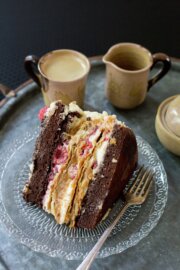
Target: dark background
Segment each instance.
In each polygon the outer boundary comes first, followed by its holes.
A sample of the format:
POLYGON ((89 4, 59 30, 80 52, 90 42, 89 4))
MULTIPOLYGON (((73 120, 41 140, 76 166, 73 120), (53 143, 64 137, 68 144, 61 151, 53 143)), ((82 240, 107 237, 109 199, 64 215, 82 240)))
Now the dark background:
POLYGON ((108 1, 102 1, 54 0, 0 0, 0 82, 14 88, 27 79, 23 66, 24 57, 29 54, 35 54, 39 56, 50 50, 61 48, 69 48, 78 50, 89 56, 104 54, 110 46, 116 43, 126 41, 139 43, 147 47, 153 52, 161 51, 175 57, 180 57, 180 1, 153 0, 151 1, 140 0, 108 1))

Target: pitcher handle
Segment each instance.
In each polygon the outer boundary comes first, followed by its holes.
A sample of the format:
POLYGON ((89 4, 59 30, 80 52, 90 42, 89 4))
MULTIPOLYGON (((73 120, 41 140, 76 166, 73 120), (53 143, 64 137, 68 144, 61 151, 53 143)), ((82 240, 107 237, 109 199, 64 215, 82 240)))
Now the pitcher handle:
POLYGON ((38 66, 39 58, 37 56, 33 55, 29 55, 25 57, 24 64, 25 69, 28 74, 38 85, 39 86, 41 87, 40 72, 39 74, 38 66))
POLYGON ((168 55, 167 55, 163 53, 157 53, 153 54, 153 63, 151 67, 151 71, 153 69, 157 62, 162 62, 163 64, 162 68, 160 68, 160 69, 148 82, 148 89, 147 89, 149 92, 149 89, 163 77, 169 70, 171 66, 171 61, 168 55))

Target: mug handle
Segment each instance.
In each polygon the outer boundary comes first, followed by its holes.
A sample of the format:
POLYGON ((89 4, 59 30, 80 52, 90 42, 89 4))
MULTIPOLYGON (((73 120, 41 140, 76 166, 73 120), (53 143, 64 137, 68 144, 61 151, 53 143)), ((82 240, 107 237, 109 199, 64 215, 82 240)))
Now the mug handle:
POLYGON ((152 55, 153 59, 153 63, 151 67, 151 71, 152 70, 154 66, 155 66, 157 62, 162 62, 163 64, 162 68, 150 79, 149 78, 147 91, 149 91, 149 89, 165 75, 169 70, 171 66, 171 61, 168 55, 167 55, 163 53, 156 53, 152 55))
POLYGON ((25 57, 24 64, 25 69, 28 74, 38 85, 39 86, 41 87, 40 74, 38 70, 38 66, 39 58, 37 56, 33 55, 29 55, 25 57))

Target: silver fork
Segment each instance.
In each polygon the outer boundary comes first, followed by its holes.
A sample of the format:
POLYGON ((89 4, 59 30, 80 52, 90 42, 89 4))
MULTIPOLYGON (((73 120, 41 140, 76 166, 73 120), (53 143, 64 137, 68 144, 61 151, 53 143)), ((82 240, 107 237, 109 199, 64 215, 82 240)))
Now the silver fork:
POLYGON ((133 183, 130 187, 125 195, 125 203, 123 207, 113 222, 104 232, 95 245, 91 250, 83 261, 76 270, 88 270, 99 251, 102 246, 111 232, 125 212, 129 206, 143 204, 146 199, 150 189, 152 182, 153 178, 153 174, 148 168, 144 168, 144 166, 142 166, 139 170, 137 175, 133 183))

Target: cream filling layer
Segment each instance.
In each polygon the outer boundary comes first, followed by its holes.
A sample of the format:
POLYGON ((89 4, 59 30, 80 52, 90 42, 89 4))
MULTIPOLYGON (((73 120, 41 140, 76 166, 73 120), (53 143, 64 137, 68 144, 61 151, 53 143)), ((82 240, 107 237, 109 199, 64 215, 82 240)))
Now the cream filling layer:
MULTIPOLYGON (((76 186, 77 178, 71 179, 66 173, 66 181, 63 181, 58 188, 58 181, 62 182, 62 170, 60 169, 58 173, 51 182, 50 180, 47 191, 43 199, 43 207, 47 212, 52 213, 55 217, 58 223, 64 223, 65 221, 67 211, 72 199, 74 190, 76 186), (57 193, 57 188, 59 189, 57 193)), ((86 123, 82 124, 82 129, 78 130, 78 132, 73 136, 69 142, 68 147, 68 153, 69 157, 74 145, 78 145, 76 151, 79 156, 78 161, 77 167, 77 171, 80 171, 81 169, 84 157, 81 157, 81 147, 85 144, 86 138, 92 144, 92 148, 95 148, 97 138, 101 135, 101 129, 96 129, 95 132, 92 132, 94 130, 94 126, 87 130, 86 129, 86 123), (89 130, 92 134, 89 136, 89 130)), ((70 161, 70 165, 66 164, 66 171, 72 165, 70 161)), ((84 154, 89 154, 86 150, 84 154)), ((88 126, 91 122, 87 122, 88 126)), ((87 148, 84 149, 87 150, 87 148)))
MULTIPOLYGON (((56 175, 55 176, 54 178, 51 182, 50 180, 45 194, 43 198, 42 205, 44 210, 49 213, 51 212, 50 208, 51 196, 52 191, 56 175)), ((60 166, 59 170, 59 174, 60 173, 62 166, 60 166)))
POLYGON ((88 162, 87 166, 85 167, 81 177, 78 182, 75 196, 72 208, 69 214, 70 218, 70 226, 74 228, 76 218, 78 214, 78 213, 81 209, 81 205, 84 198, 88 189, 88 188, 90 181, 93 181, 95 175, 103 164, 104 159, 109 141, 111 137, 112 131, 107 134, 102 136, 95 149, 93 153, 93 154, 88 162))
MULTIPOLYGON (((96 130, 95 135, 95 137, 93 133, 92 137, 93 136, 92 146, 88 151, 90 152, 82 152, 86 154, 81 156, 81 146, 84 144, 79 143, 82 138, 79 133, 78 135, 77 133, 77 138, 75 138, 76 143, 80 145, 77 147, 76 152, 76 158, 72 157, 72 163, 70 160, 70 162, 67 169, 65 170, 64 177, 62 176, 60 177, 59 182, 56 189, 52 195, 52 197, 51 210, 55 217, 58 223, 62 224, 68 222, 68 220, 66 220, 66 216, 68 209, 71 205, 77 183, 78 180, 85 161, 91 153, 96 144, 96 140, 100 135, 101 134, 100 130, 96 130), (74 166, 76 166, 77 169, 73 178, 72 179, 69 173, 70 168, 74 166)), ((86 139, 87 133, 84 139, 86 139)), ((90 139, 91 135, 89 138, 90 139)))
MULTIPOLYGON (((67 214, 71 206, 74 195, 75 189, 78 182, 81 174, 79 173, 72 179, 68 176, 69 174, 64 175, 64 180, 62 181, 63 172, 68 169, 72 165, 70 157, 73 153, 72 152, 73 146, 76 145, 77 147, 76 151, 78 155, 77 161, 77 172, 79 172, 86 168, 90 164, 95 161, 97 162, 97 166, 92 170, 93 174, 97 173, 100 167, 103 162, 106 151, 108 144, 108 140, 103 141, 101 145, 96 149, 95 156, 90 156, 96 146, 96 142, 102 131, 102 130, 110 128, 112 132, 112 128, 117 121, 116 116, 109 116, 105 111, 101 114, 95 112, 83 111, 74 103, 70 103, 69 106, 65 106, 64 117, 70 112, 79 112, 84 121, 77 132, 73 134, 69 142, 68 147, 68 159, 68 163, 64 166, 59 165, 59 170, 52 181, 49 182, 47 190, 45 195, 43 199, 43 206, 44 210, 54 215, 57 222, 61 224, 70 222, 70 218, 67 214), (81 149, 80 144, 82 147, 82 139, 87 137, 89 133, 88 129, 83 128, 83 124, 85 123, 87 118, 91 118, 90 123, 92 119, 93 120, 100 123, 101 128, 98 128, 94 133, 89 136, 88 140, 93 146, 89 154, 90 161, 88 158, 86 165, 86 159, 83 159, 80 154, 81 149), (110 118, 111 122, 109 125, 107 123, 110 118)), ((51 109, 48 113, 51 116, 50 111, 54 111, 56 105, 52 105, 51 109)), ((85 187, 85 183, 84 182, 84 189, 83 198, 89 186, 85 187)), ((75 214, 77 214, 77 210, 75 214)))
POLYGON ((97 149, 96 154, 95 160, 97 161, 97 167, 93 169, 93 174, 97 173, 98 172, 100 167, 104 160, 105 155, 107 148, 108 144, 108 140, 107 140, 103 142, 101 146, 97 149))
MULTIPOLYGON (((102 118, 102 114, 99 113, 86 111, 87 112, 82 111, 76 103, 77 102, 71 102, 68 106, 66 105, 65 104, 64 111, 61 115, 62 115, 64 119, 70 112, 78 112, 80 115, 85 117, 84 120, 85 122, 86 117, 90 117, 98 119, 98 118, 101 119, 102 118)), ((48 212, 50 212, 49 205, 48 207, 50 200, 52 191, 53 183, 55 181, 50 181, 48 185, 47 190, 44 196, 43 201, 43 208, 48 212)), ((57 101, 53 102, 52 102, 50 106, 47 110, 45 114, 46 117, 49 118, 53 115, 58 107, 57 105, 57 101)), ((31 164, 30 171, 30 176, 31 176, 33 169, 33 164, 31 164)), ((59 174, 61 171, 62 165, 59 165, 59 174)), ((80 125, 81 121, 80 119, 78 124, 80 125)), ((107 115, 107 112, 106 114, 105 111, 103 115, 107 115)), ((83 132, 82 130, 81 136, 83 136, 83 132)), ((93 141, 93 137, 89 140, 93 141)), ((65 197, 65 201, 67 201, 66 199, 65 197)), ((94 137, 96 136, 95 134, 94 137)), ((77 140, 79 139, 78 137, 77 140)), ((73 126, 72 128, 74 128, 73 126)), ((55 180, 55 177, 54 178, 55 180)))

